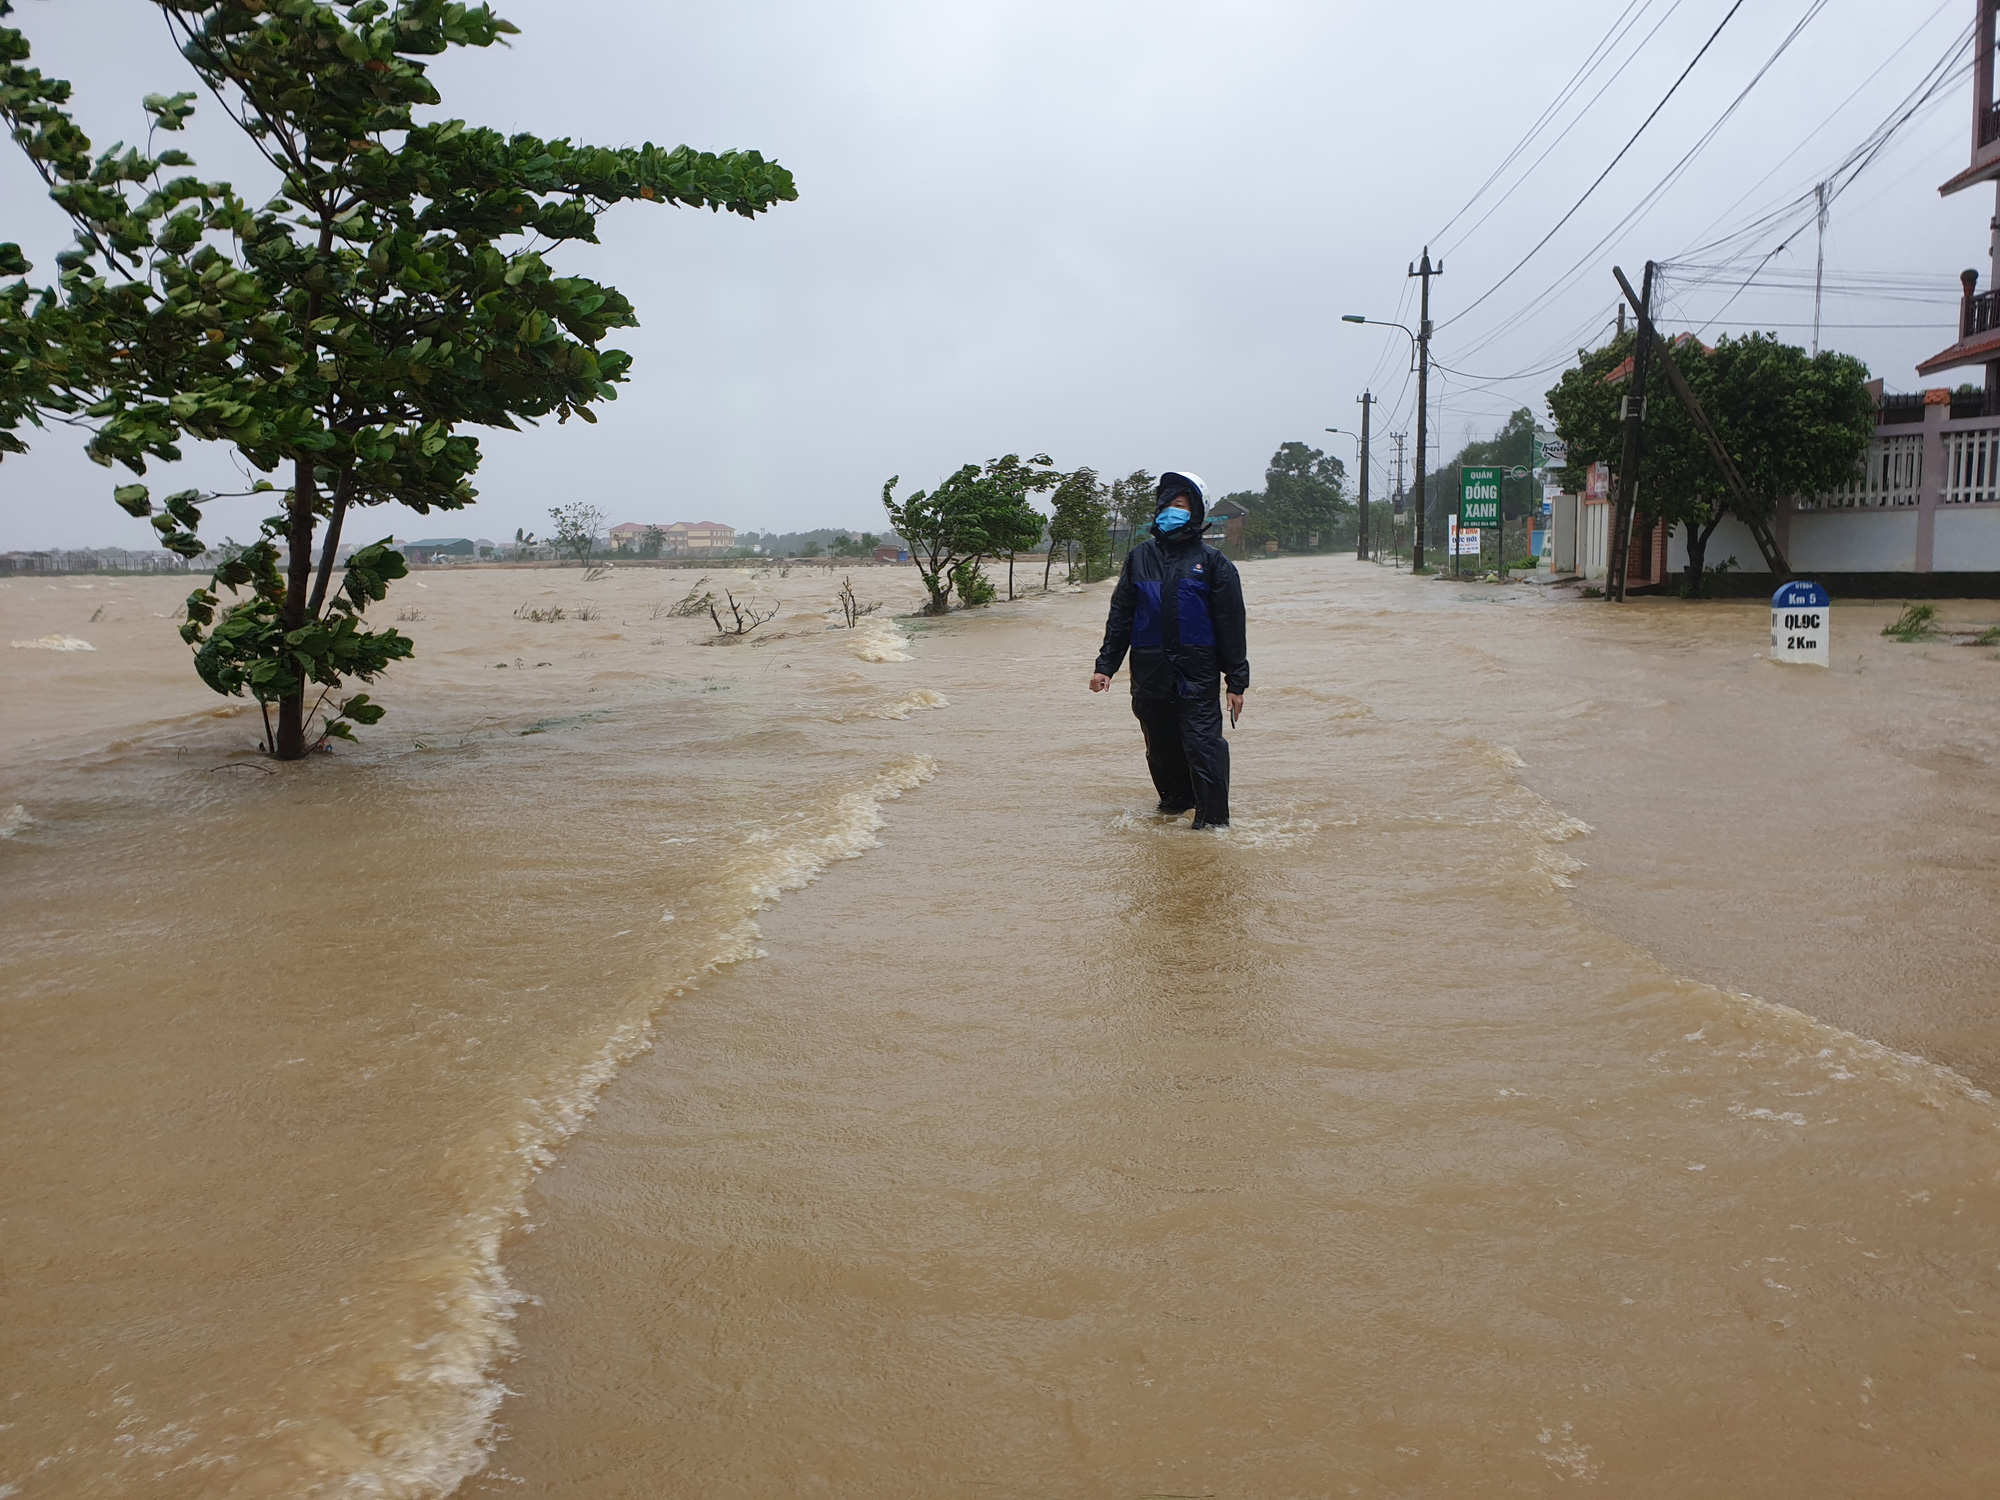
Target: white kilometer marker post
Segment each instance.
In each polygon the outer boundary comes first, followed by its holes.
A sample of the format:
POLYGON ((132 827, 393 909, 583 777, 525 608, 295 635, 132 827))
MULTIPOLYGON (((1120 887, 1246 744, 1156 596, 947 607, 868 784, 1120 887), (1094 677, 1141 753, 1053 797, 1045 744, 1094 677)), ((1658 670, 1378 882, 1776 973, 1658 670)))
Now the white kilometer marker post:
POLYGON ((1783 662, 1830 667, 1830 602, 1828 593, 1816 583, 1798 581, 1785 584, 1772 596, 1771 636, 1772 659, 1783 662))

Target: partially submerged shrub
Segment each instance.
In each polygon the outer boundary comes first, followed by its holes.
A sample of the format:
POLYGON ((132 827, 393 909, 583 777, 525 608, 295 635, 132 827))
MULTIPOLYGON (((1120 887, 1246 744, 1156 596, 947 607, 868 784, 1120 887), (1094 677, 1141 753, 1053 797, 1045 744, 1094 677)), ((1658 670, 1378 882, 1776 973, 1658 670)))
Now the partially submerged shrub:
POLYGON ((1936 621, 1936 608, 1933 604, 1906 604, 1898 619, 1883 628, 1881 635, 1906 643, 1912 643, 1937 637, 1940 633, 1936 621))
POLYGON ((951 571, 952 583, 962 607, 973 607, 988 604, 997 597, 997 590, 985 576, 975 559, 965 559, 956 564, 951 571))
POLYGON ((715 602, 715 597, 712 592, 704 591, 703 586, 707 581, 704 576, 678 600, 670 602, 662 600, 652 606, 650 617, 655 620, 662 618, 692 618, 708 612, 715 602))

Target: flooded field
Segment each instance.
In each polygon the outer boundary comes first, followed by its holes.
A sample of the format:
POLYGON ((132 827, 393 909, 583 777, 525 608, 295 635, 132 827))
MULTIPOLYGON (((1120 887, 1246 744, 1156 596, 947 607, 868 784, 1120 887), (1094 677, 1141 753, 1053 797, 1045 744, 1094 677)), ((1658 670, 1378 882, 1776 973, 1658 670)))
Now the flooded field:
POLYGON ((785 609, 751 641, 719 646, 670 608, 693 574, 430 571, 396 588, 420 653, 374 692, 391 713, 356 746, 291 767, 261 761, 254 708, 218 701, 194 680, 169 619, 186 583, 65 579, 0 583, 4 684, 0 1067, 9 1103, 0 1204, 0 1496, 1298 1495, 1543 1493, 1980 1496, 2000 1480, 2000 937, 2000 665, 1991 650, 1881 640, 1888 607, 1837 610, 1832 672, 1772 665, 1759 607, 1591 606, 1316 558, 1248 566, 1253 691, 1234 741, 1236 826, 1212 835, 1157 816, 1123 694, 1086 694, 1104 586, 923 623, 909 569, 856 570, 857 590, 888 607, 853 631, 829 629, 837 573, 712 577, 785 609))

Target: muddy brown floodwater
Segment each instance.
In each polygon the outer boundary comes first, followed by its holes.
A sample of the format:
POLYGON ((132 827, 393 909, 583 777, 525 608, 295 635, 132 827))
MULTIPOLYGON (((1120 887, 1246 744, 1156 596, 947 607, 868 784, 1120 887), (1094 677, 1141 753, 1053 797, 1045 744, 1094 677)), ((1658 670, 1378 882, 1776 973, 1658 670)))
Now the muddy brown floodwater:
MULTIPOLYGON (((1236 827, 1214 835, 1156 816, 1123 696, 1085 693, 1105 587, 920 623, 908 569, 856 572, 883 615, 832 631, 823 571, 711 580, 787 603, 762 645, 711 646, 667 609, 691 576, 436 570, 397 587, 420 652, 377 692, 392 716, 336 755, 278 768, 252 754, 253 716, 198 687, 168 619, 185 583, 57 579, 0 583, 0 748, 0 1066, 7 1102, 0 1196, 0 1496, 1470 1495, 1535 1493, 1991 1496, 2000 1482, 2000 920, 2000 663, 1991 649, 1883 641, 1888 608, 1839 608, 1831 672, 1771 664, 1759 607, 1602 606, 1317 558, 1248 567, 1254 689, 1234 744, 1236 827)), ((1962 604, 1947 620, 1990 625, 2000 606, 1962 604)))

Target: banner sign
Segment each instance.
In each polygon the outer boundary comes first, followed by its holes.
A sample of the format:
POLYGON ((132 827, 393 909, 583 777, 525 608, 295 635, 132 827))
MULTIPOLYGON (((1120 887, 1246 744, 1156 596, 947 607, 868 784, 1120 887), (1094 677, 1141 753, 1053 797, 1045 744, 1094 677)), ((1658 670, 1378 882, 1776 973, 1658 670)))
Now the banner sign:
POLYGON ((1465 467, 1461 471, 1460 527, 1488 529, 1498 528, 1501 524, 1501 469, 1497 467, 1465 467))

